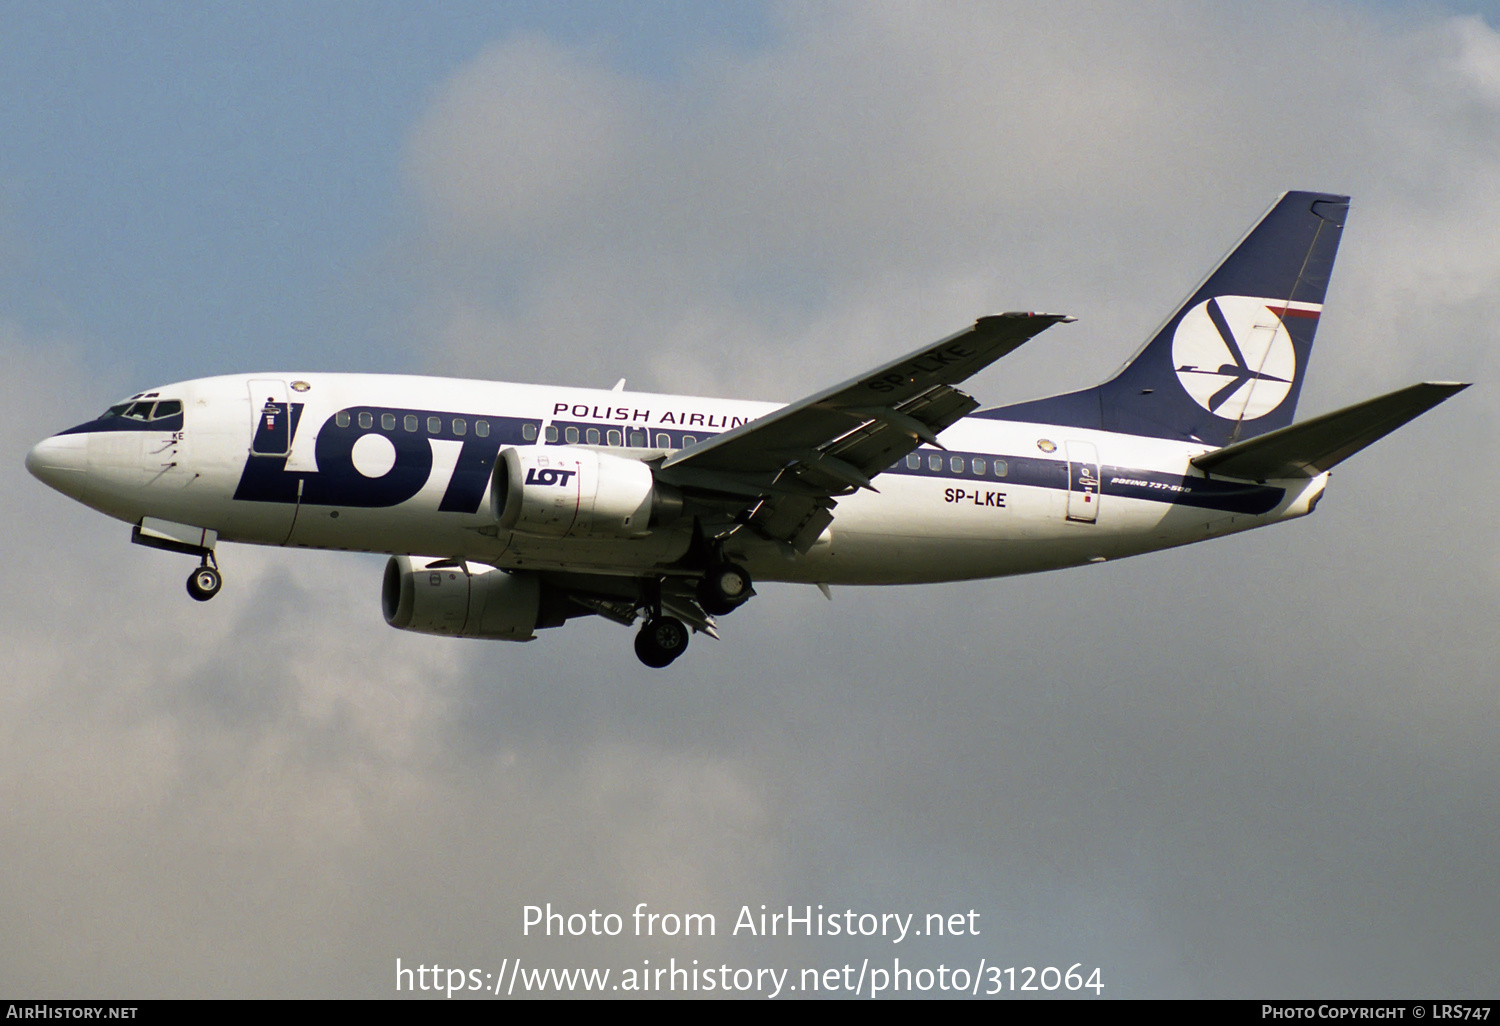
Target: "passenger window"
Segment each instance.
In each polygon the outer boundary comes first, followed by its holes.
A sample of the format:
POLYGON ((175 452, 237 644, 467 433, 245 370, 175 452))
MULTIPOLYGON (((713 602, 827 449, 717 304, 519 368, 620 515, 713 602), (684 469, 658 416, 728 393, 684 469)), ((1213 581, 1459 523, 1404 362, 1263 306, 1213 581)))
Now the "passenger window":
POLYGON ((454 417, 452 421, 452 431, 455 436, 462 436, 466 434, 467 428, 466 419, 454 417))
POLYGON ((522 433, 523 439, 528 442, 536 440, 538 432, 537 425, 531 423, 523 424, 522 433))
POLYGON ((427 418, 427 429, 429 434, 434 435, 440 435, 442 430, 441 423, 441 418, 437 416, 431 416, 427 418))
POLYGON ((383 430, 390 431, 395 429, 395 415, 392 413, 384 413, 381 417, 381 426, 383 430))
POLYGON ((919 470, 921 466, 921 456, 915 452, 907 455, 905 463, 908 469, 915 470, 919 470))
POLYGON ((350 418, 349 411, 339 411, 336 415, 335 421, 337 426, 341 428, 347 428, 350 423, 350 418))
POLYGON ((413 414, 404 415, 403 425, 406 432, 417 432, 419 425, 419 418, 413 414))
POLYGON ((171 400, 173 401, 164 401, 157 403, 153 416, 154 420, 177 415, 181 413, 181 405, 180 401, 171 400))
POLYGON ((647 434, 643 431, 635 430, 630 432, 629 439, 630 437, 629 445, 633 447, 639 447, 643 448, 648 445, 647 434))
POLYGON ((373 427, 373 417, 372 413, 366 411, 359 414, 358 418, 359 428, 366 429, 373 427))
POLYGON ((965 459, 960 456, 952 456, 949 461, 950 470, 955 473, 962 473, 965 468, 965 459))
POLYGON ((994 472, 996 477, 1002 478, 1007 476, 1008 470, 1007 460, 997 459, 994 462, 994 472))
POLYGON ((689 446, 695 444, 697 440, 695 436, 691 435, 684 435, 682 441, 683 446, 689 446))
POLYGON ((622 439, 622 432, 618 429, 609 429, 607 433, 607 441, 610 446, 617 447, 621 445, 622 439))
POLYGON ((576 444, 579 439, 579 432, 577 427, 573 426, 567 426, 564 431, 564 436, 568 444, 576 444))
POLYGON ((656 447, 663 449, 672 448, 670 436, 666 433, 658 433, 656 437, 656 447))
POLYGON ((599 429, 595 428, 588 428, 586 432, 586 440, 588 444, 593 445, 599 444, 601 438, 599 429))
POLYGON ((987 468, 985 459, 980 457, 975 457, 972 461, 972 468, 974 473, 978 475, 982 475, 986 473, 987 468))
POLYGON ((556 426, 549 424, 545 430, 545 441, 548 443, 556 443, 558 440, 558 430, 556 426))
POLYGON ((934 472, 940 472, 942 469, 942 457, 936 453, 928 456, 928 465, 930 470, 934 472))
POLYGON ((487 420, 481 419, 476 421, 475 428, 476 437, 487 438, 490 432, 490 427, 487 420))

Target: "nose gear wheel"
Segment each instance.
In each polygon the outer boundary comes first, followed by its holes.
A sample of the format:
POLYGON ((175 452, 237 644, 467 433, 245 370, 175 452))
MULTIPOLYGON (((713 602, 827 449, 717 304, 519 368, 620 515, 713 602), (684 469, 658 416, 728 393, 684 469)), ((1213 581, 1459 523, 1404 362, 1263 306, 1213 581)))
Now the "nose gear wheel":
POLYGON ((222 576, 218 569, 209 563, 205 556, 205 562, 193 571, 187 581, 187 591, 192 598, 198 601, 209 601, 222 589, 222 576))

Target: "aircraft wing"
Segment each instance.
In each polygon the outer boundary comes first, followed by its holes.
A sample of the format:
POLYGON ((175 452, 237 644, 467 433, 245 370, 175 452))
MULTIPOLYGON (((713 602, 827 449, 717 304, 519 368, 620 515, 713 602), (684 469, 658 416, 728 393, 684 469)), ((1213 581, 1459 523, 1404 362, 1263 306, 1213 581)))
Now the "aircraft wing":
POLYGON ((834 497, 872 486, 872 479, 924 442, 938 446, 937 434, 979 406, 973 398, 954 387, 1051 325, 1073 319, 1059 314, 1008 313, 981 318, 963 331, 670 456, 658 468, 659 478, 686 491, 740 505, 735 521, 805 552, 833 519, 834 497))

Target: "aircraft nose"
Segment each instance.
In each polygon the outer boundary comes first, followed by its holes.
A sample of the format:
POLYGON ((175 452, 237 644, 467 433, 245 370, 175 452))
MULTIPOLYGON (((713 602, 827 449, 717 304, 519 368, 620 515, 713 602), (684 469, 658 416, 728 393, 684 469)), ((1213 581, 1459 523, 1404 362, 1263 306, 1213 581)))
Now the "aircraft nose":
POLYGON ((87 470, 88 444, 88 434, 79 433, 52 436, 36 444, 27 454, 25 464, 31 474, 49 486, 67 493, 78 483, 87 470))

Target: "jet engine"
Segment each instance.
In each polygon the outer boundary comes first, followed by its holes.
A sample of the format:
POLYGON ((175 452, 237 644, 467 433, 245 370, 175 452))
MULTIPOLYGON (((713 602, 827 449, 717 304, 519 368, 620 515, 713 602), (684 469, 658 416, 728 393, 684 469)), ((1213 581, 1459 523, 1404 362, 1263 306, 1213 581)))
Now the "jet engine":
POLYGON ((543 584, 535 574, 506 572, 484 567, 427 567, 428 562, 403 555, 391 557, 386 566, 382 590, 382 605, 386 622, 395 628, 430 634, 483 639, 524 641, 532 640, 537 629, 560 626, 569 614, 569 603, 563 595, 543 584))
POLYGON ((491 489, 492 512, 501 529, 550 538, 637 538, 650 534, 650 528, 674 521, 682 509, 682 497, 675 489, 655 481, 652 470, 646 463, 585 448, 561 446, 525 446, 504 449, 496 462, 491 489))

